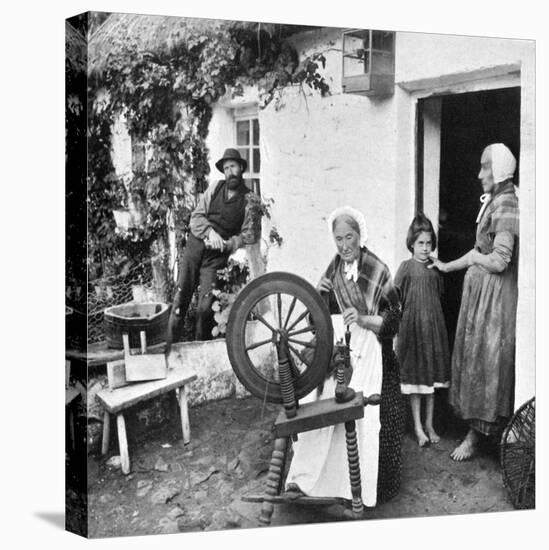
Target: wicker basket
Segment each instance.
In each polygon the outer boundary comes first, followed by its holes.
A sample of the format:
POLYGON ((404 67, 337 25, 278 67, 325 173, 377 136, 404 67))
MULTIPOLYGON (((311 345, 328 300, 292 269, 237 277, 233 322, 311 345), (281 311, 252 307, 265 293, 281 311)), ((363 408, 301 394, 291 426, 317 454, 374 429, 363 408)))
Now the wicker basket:
POLYGON ((104 329, 108 347, 116 349, 123 349, 122 334, 127 333, 129 337, 130 347, 140 348, 140 332, 145 331, 148 347, 165 341, 169 315, 169 306, 164 303, 154 302, 156 303, 129 303, 110 307, 104 310, 104 329))
POLYGON ((514 507, 518 509, 533 509, 535 505, 535 398, 532 398, 517 410, 503 433, 501 440, 501 461, 503 481, 514 507))

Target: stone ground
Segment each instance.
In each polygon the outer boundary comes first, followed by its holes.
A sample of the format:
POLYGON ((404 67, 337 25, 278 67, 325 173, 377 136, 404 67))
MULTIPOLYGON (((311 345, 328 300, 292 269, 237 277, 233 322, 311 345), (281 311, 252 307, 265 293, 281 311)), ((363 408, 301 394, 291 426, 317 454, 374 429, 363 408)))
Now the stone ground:
MULTIPOLYGON (((90 456, 88 460, 89 503, 89 537, 105 537, 258 527, 259 504, 241 501, 242 494, 262 494, 272 448, 271 428, 280 406, 262 404, 258 399, 248 398, 243 400, 229 399, 210 403, 190 409, 192 442, 184 447, 174 426, 148 433, 147 440, 133 443, 129 433, 132 470, 126 477, 119 469, 116 444, 107 457, 90 456)), ((496 452, 487 446, 474 460, 457 464, 448 457, 457 440, 458 433, 444 433, 440 443, 421 450, 408 432, 403 440, 403 473, 401 491, 393 500, 366 512, 365 519, 373 519, 503 511, 513 509, 502 483, 501 473, 496 452)), ((346 520, 342 505, 306 507, 295 505, 276 505, 271 525, 282 525, 346 520)), ((68 489, 68 499, 77 498, 76 493, 68 489)))

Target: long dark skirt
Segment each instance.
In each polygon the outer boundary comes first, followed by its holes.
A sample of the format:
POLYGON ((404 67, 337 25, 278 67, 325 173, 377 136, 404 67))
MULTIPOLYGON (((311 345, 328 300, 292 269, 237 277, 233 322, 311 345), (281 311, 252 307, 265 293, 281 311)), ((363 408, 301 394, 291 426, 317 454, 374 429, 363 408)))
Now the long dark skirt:
POLYGON ((405 422, 403 400, 400 389, 400 380, 398 363, 392 347, 392 340, 382 343, 383 375, 380 409, 380 420, 381 424, 380 433, 379 461, 377 495, 377 503, 380 504, 394 497, 399 491, 401 480, 402 461, 401 454, 401 445, 405 422))

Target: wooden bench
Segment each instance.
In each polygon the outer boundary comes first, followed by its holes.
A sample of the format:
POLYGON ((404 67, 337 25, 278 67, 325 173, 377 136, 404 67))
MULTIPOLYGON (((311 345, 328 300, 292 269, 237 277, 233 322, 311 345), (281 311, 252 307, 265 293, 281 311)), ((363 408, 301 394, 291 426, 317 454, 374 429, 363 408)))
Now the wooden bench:
POLYGON ((105 408, 102 445, 102 454, 106 454, 108 450, 110 433, 110 414, 116 415, 122 472, 127 475, 130 471, 130 464, 124 415, 124 410, 139 403, 164 394, 170 391, 178 393, 178 399, 180 410, 183 440, 185 445, 190 442, 190 427, 187 402, 186 385, 196 379, 196 373, 189 367, 178 365, 169 369, 166 379, 135 383, 113 389, 104 389, 97 393, 97 397, 105 408))

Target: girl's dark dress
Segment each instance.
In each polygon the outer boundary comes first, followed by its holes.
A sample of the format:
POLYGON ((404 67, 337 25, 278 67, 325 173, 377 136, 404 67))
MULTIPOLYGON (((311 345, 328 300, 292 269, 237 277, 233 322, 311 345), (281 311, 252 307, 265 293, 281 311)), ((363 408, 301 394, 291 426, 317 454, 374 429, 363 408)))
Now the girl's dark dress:
POLYGON ((395 280, 395 285, 399 290, 403 307, 403 314, 397 341, 396 352, 400 365, 402 393, 409 394, 419 393, 424 394, 432 393, 436 387, 448 387, 450 366, 448 339, 446 327, 441 305, 443 286, 442 275, 435 269, 429 269, 426 264, 413 259, 402 262, 399 268, 395 280))

